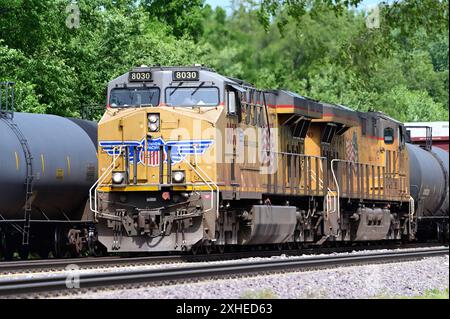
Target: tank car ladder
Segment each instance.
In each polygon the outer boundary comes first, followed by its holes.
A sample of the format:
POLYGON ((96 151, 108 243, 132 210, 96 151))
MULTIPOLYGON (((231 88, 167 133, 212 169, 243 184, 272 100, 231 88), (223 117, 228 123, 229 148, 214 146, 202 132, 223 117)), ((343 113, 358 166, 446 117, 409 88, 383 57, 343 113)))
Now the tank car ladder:
POLYGON ((17 137, 22 147, 25 158, 26 167, 26 171, 25 188, 26 191, 25 195, 24 218, 24 223, 22 241, 22 245, 29 245, 30 222, 32 209, 33 183, 33 169, 32 164, 33 158, 29 149, 28 142, 20 130, 16 123, 7 121, 9 126, 17 137))
POLYGON ((25 193, 24 218, 24 225, 22 231, 22 245, 25 246, 29 245, 30 223, 32 208, 33 184, 33 170, 32 163, 33 159, 29 147, 28 142, 18 126, 13 120, 14 114, 14 83, 10 82, 2 83, 2 88, 0 98, 0 115, 7 115, 5 116, 0 116, 17 137, 21 145, 24 154, 26 166, 25 193), (3 95, 3 86, 6 86, 6 108, 3 107, 1 102, 3 95))

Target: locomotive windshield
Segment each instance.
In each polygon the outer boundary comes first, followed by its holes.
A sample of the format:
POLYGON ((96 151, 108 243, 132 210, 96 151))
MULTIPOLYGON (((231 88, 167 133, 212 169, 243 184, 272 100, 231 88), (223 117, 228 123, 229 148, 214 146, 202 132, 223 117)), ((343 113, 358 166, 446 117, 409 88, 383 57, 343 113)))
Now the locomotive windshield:
POLYGON ((122 107, 145 106, 150 106, 148 105, 156 106, 159 104, 160 92, 159 88, 148 88, 142 87, 140 88, 128 88, 112 89, 110 96, 110 106, 114 108, 122 107))
POLYGON ((202 87, 201 85, 198 87, 170 87, 166 89, 166 104, 169 106, 182 106, 186 107, 193 106, 217 106, 219 103, 219 89, 215 87, 202 87))

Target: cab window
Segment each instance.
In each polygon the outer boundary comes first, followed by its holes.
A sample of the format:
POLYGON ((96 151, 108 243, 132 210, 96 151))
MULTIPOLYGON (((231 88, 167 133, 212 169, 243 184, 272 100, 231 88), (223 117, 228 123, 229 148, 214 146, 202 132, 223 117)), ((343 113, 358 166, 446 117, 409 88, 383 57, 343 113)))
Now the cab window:
POLYGON ((394 142, 394 129, 392 128, 385 128, 384 131, 384 140, 385 144, 393 144, 394 142))
POLYGON ((220 101, 219 96, 219 89, 216 87, 170 87, 166 89, 165 94, 166 105, 171 106, 189 107, 196 106, 215 106, 219 105, 220 101))
POLYGON ((110 94, 110 99, 109 103, 112 108, 144 106, 155 106, 159 105, 160 92, 159 88, 150 88, 140 87, 138 88, 117 88, 112 90, 110 94))

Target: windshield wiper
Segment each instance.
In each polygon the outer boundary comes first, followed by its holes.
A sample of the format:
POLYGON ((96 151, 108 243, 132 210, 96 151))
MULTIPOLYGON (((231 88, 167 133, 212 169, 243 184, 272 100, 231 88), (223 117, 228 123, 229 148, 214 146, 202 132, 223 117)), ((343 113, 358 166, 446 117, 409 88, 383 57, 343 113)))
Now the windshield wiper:
POLYGON ((156 92, 154 91, 150 93, 149 99, 149 103, 152 107, 153 105, 153 103, 151 103, 156 92))
POLYGON ((192 97, 205 83, 206 82, 202 82, 191 94, 192 97))
POLYGON ((169 96, 172 96, 178 88, 180 88, 183 83, 184 82, 180 82, 178 86, 175 88, 174 89, 170 94, 169 96))

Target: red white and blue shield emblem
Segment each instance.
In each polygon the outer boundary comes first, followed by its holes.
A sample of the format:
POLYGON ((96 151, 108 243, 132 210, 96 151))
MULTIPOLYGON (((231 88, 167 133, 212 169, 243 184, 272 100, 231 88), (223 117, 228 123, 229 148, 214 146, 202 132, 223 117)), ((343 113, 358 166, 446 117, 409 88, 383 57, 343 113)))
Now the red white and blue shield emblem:
POLYGON ((167 163, 167 157, 169 146, 171 147, 171 153, 172 165, 176 165, 189 155, 203 155, 214 142, 211 140, 195 140, 171 141, 165 142, 161 137, 156 139, 149 139, 147 143, 147 149, 145 149, 145 138, 141 141, 100 141, 99 144, 101 148, 111 156, 117 155, 118 151, 118 147, 122 146, 124 148, 128 146, 130 162, 134 163, 134 149, 137 149, 138 161, 139 164, 150 166, 159 166, 161 159, 161 149, 163 152, 163 161, 167 163))

